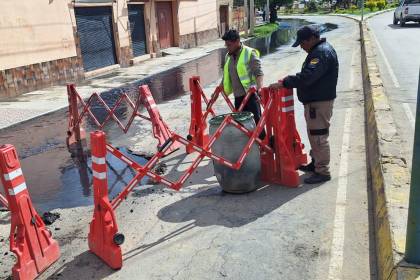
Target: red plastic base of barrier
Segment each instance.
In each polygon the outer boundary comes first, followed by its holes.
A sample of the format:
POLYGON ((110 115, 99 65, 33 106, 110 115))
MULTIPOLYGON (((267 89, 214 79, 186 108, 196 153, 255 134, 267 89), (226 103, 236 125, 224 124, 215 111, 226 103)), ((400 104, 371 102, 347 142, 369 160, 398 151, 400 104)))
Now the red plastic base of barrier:
POLYGON ((118 233, 118 229, 113 208, 109 200, 108 193, 107 171, 106 158, 105 133, 101 131, 91 132, 92 169, 93 173, 94 203, 94 211, 93 218, 90 225, 90 231, 88 235, 88 242, 90 250, 99 257, 113 269, 120 269, 122 266, 122 254, 120 246, 124 241, 124 236, 118 233))
POLYGON ((32 204, 15 148, 11 145, 4 145, 0 147, 0 172, 1 180, 5 189, 7 200, 11 214, 10 249, 17 257, 17 262, 12 269, 13 279, 34 279, 43 271, 58 259, 60 255, 58 243, 52 238, 51 233, 46 227, 40 216, 37 213, 32 204))
POLYGON ((52 239, 51 233, 45 226, 41 218, 36 214, 32 217, 25 214, 36 210, 27 208, 30 207, 31 201, 29 197, 22 197, 19 202, 19 207, 26 210, 22 212, 23 225, 19 223, 16 219, 12 219, 11 226, 11 234, 10 239, 14 238, 13 247, 11 241, 11 251, 16 254, 18 260, 12 269, 13 279, 34 279, 60 257, 60 252, 58 244, 55 240, 52 239), (27 229, 32 228, 32 230, 27 229))
POLYGON ((121 247, 115 243, 118 242, 118 238, 123 238, 117 231, 116 220, 114 216, 112 207, 109 201, 101 201, 95 208, 93 218, 90 227, 88 238, 89 249, 113 269, 120 269, 122 266, 122 254, 121 247))

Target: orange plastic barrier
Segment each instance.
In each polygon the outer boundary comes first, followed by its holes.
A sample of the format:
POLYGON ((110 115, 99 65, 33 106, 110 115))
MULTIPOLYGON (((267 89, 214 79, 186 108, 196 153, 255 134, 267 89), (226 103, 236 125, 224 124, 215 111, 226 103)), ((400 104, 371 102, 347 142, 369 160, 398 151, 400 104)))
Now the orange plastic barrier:
POLYGON ((93 177, 94 199, 94 211, 93 218, 90 225, 90 231, 88 237, 88 241, 90 250, 104 261, 113 269, 120 269, 122 266, 122 254, 120 246, 124 241, 124 236, 118 233, 118 228, 113 208, 109 200, 108 193, 107 173, 105 139, 105 133, 101 131, 91 132, 92 162, 93 177))
POLYGON ((13 279, 34 279, 43 271, 58 259, 60 255, 58 243, 53 239, 50 231, 46 228, 44 223, 41 218, 37 213, 32 204, 15 148, 11 145, 4 145, 0 147, 0 175, 5 191, 11 214, 10 249, 17 257, 17 261, 12 270, 13 279))
MULTIPOLYGON (((135 104, 126 93, 121 94, 111 109, 98 93, 93 93, 86 102, 83 99, 77 91, 74 84, 68 84, 67 88, 69 107, 67 146, 70 146, 75 143, 77 143, 86 138, 85 132, 82 127, 82 122, 85 117, 90 117, 93 121, 99 130, 102 130, 107 123, 112 120, 116 122, 123 132, 126 134, 136 116, 146 120, 150 121, 152 125, 154 137, 158 140, 158 149, 170 137, 171 133, 167 125, 163 121, 153 97, 147 85, 139 87, 138 97, 135 104), (133 113, 127 117, 127 123, 124 125, 122 121, 116 116, 115 111, 124 103, 132 109, 133 113), (91 110, 92 105, 96 103, 101 104, 107 114, 101 123, 91 110), (149 117, 139 113, 141 106, 145 107, 149 115, 149 117), (79 103, 82 108, 79 113, 79 103)), ((179 144, 174 144, 167 152, 167 154, 171 153, 179 148, 179 144)))

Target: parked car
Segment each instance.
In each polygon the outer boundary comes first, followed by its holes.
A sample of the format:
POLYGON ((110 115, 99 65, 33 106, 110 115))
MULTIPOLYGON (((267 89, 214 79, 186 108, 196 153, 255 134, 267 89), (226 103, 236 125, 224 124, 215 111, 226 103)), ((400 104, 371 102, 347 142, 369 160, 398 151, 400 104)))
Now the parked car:
POLYGON ((393 24, 398 24, 399 21, 400 25, 400 26, 404 26, 406 22, 412 21, 420 23, 420 0, 402 0, 399 4, 399 5, 394 12, 393 20, 393 24))

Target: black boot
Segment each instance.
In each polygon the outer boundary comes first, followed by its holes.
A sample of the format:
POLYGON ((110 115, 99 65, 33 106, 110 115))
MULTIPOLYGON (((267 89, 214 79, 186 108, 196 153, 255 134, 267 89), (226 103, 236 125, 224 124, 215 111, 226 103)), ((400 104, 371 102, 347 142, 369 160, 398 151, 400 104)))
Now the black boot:
POLYGON ((301 165, 298 169, 301 171, 306 172, 315 172, 315 163, 313 158, 310 163, 306 165, 302 166, 301 165))
POLYGON ((304 182, 306 184, 317 184, 332 180, 330 175, 323 175, 318 173, 314 173, 311 177, 305 179, 304 182))

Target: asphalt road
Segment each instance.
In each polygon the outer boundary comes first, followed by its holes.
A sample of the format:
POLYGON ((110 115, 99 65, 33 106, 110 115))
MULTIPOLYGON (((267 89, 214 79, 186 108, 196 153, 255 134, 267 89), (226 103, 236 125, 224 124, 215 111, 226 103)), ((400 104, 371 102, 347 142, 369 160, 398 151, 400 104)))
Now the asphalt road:
POLYGON ((416 117, 416 107, 420 65, 420 24, 414 23, 407 23, 405 27, 392 24, 393 12, 389 12, 373 17, 367 21, 372 35, 375 47, 376 45, 377 62, 386 92, 391 104, 394 119, 403 142, 402 151, 403 155, 411 167, 412 154, 414 134, 414 126, 416 117))
MULTIPOLYGON (((340 62, 338 96, 335 105, 330 133, 332 181, 314 186, 302 185, 298 188, 286 188, 281 186, 269 185, 255 192, 244 195, 230 195, 222 192, 213 173, 211 161, 204 161, 187 185, 179 192, 170 191, 159 185, 138 188, 117 210, 119 231, 125 234, 126 242, 122 245, 124 265, 120 271, 114 271, 105 266, 100 260, 88 252, 86 237, 92 206, 60 210, 61 218, 54 225, 54 235, 60 242, 62 254, 61 260, 51 267, 40 279, 281 279, 289 280, 316 279, 375 279, 375 264, 373 256, 373 244, 370 240, 370 221, 366 173, 364 108, 361 75, 359 30, 357 21, 339 17, 304 17, 310 21, 322 23, 328 22, 338 24, 339 28, 325 34, 328 41, 336 48, 340 62)), ((302 50, 286 47, 263 58, 266 85, 299 70, 306 55, 302 50)), ((157 106, 171 128, 173 122, 188 117, 189 98, 188 96, 157 106)), ((178 156, 167 161, 171 178, 179 176, 191 159, 178 156)), ((305 142, 307 142, 302 106, 295 100, 297 125, 305 142)))

